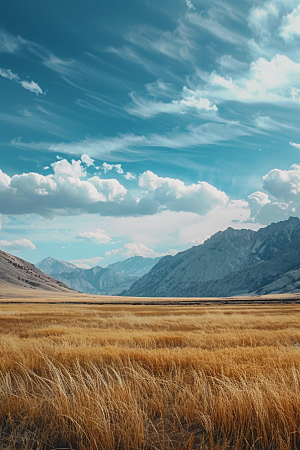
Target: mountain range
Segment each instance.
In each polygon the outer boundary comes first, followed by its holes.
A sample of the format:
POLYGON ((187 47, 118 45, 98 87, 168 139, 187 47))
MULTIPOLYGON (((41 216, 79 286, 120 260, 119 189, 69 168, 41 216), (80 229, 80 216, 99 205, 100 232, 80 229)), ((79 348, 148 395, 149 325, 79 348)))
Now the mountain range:
POLYGON ((205 241, 202 245, 196 246, 172 256, 163 257, 149 272, 132 284, 130 288, 123 291, 121 295, 137 297, 216 297, 249 294, 262 294, 292 292, 298 292, 300 288, 300 219, 291 216, 288 220, 272 224, 257 231, 243 229, 239 230, 231 228, 217 233, 205 241))
POLYGON ((104 267, 97 266, 90 269, 84 269, 80 268, 74 264, 48 257, 36 264, 36 267, 75 290, 89 294, 116 295, 125 289, 127 289, 137 280, 146 273, 158 262, 160 258, 147 258, 140 256, 135 256, 122 261, 117 262, 104 267))

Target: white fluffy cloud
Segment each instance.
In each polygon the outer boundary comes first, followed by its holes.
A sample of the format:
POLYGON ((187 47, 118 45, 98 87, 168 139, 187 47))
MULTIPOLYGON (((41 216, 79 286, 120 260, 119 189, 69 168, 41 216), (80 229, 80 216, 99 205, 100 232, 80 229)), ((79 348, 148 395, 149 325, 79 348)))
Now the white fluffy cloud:
MULTIPOLYGON (((177 179, 159 177, 151 171, 147 171, 141 174, 131 193, 116 179, 105 179, 95 176, 88 177, 81 160, 74 160, 70 162, 65 159, 60 159, 51 164, 54 173, 45 176, 34 172, 21 174, 10 177, 0 170, 0 214, 13 215, 29 214, 33 213, 48 217, 53 217, 59 215, 99 214, 103 216, 113 216, 152 215, 163 210, 195 212, 200 215, 204 215, 209 211, 228 204, 228 195, 206 182, 199 181, 197 184, 185 185, 181 180, 177 179)), ((135 178, 133 174, 122 172, 124 177, 131 180, 135 178)), ((118 170, 123 170, 120 165, 116 164, 118 170)))
POLYGON ((250 195, 248 199, 252 211, 252 215, 256 221, 264 224, 268 224, 273 221, 283 220, 291 216, 296 216, 300 217, 300 165, 295 164, 288 170, 273 169, 263 177, 263 187, 266 192, 256 192, 250 195))
POLYGON ((87 167, 93 166, 94 165, 94 161, 89 155, 85 154, 84 153, 81 157, 81 161, 85 164, 86 164, 87 167))
POLYGON ((105 253, 107 257, 118 255, 129 258, 129 257, 138 256, 148 257, 153 258, 170 254, 170 255, 174 255, 178 252, 177 251, 173 249, 171 249, 167 252, 162 253, 156 252, 152 249, 141 243, 126 243, 123 248, 116 249, 109 251, 105 253))
POLYGON ((220 101, 233 100, 241 102, 270 102, 268 103, 287 101, 294 101, 299 102, 300 96, 300 64, 294 61, 285 55, 278 54, 270 60, 262 57, 251 63, 247 76, 233 78, 225 78, 214 72, 210 75, 209 82, 210 87, 202 93, 209 98, 213 98, 220 101))
POLYGON ((12 80, 19 84, 25 89, 36 94, 36 95, 41 94, 45 94, 37 83, 31 80, 31 81, 24 80, 20 80, 18 74, 13 73, 10 69, 6 69, 0 68, 0 76, 7 79, 12 80))
POLYGON ((124 174, 124 170, 122 169, 121 164, 111 164, 104 162, 102 165, 104 172, 105 173, 114 169, 118 174, 124 174))
POLYGON ((82 239, 89 240, 97 244, 105 244, 112 243, 112 239, 111 237, 107 235, 106 231, 99 229, 94 230, 96 231, 91 231, 79 233, 76 238, 82 239))
POLYGON ((153 194, 155 200, 161 205, 172 211, 184 211, 193 212, 202 215, 215 208, 226 205, 229 199, 227 195, 213 186, 206 182, 200 182, 186 186, 181 180, 169 178, 160 177, 150 171, 145 171, 139 178, 139 185, 147 191, 153 194))
POLYGON ((0 247, 5 250, 9 250, 19 252, 17 251, 28 250, 32 250, 36 249, 36 247, 30 240, 23 238, 22 239, 10 241, 6 240, 0 240, 0 247))
MULTIPOLYGON (((116 179, 100 179, 97 175, 87 179, 86 173, 81 165, 81 161, 72 160, 71 163, 64 159, 62 159, 52 164, 54 174, 45 176, 37 173, 25 173, 21 175, 15 175, 11 178, 0 170, 0 211, 5 214, 9 214, 13 215, 35 213, 45 216, 77 214, 86 212, 97 213, 105 213, 106 204, 113 203, 122 203, 126 197, 127 191, 116 179)), ((108 214, 114 214, 114 211, 108 208, 108 214)))
POLYGON ((281 26, 279 32, 280 36, 286 41, 290 41, 294 39, 294 37, 299 36, 300 34, 300 5, 298 5, 292 12, 284 17, 283 17, 281 26))

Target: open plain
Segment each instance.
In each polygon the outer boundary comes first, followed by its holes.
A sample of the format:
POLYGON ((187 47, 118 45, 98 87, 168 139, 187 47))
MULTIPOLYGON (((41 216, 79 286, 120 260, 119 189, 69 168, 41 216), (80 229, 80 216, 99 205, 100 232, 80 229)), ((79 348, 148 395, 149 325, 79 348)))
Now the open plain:
MULTIPOLYGON (((179 449, 219 450, 264 449, 284 450, 300 448, 300 305, 296 303, 282 304, 212 304, 190 305, 78 304, 78 300, 89 296, 75 296, 76 304, 56 303, 48 298, 46 303, 25 303, 20 294, 15 304, 10 297, 0 304, 0 435, 1 449, 76 449, 80 450, 179 449)), ((34 302, 39 300, 32 292, 34 302)))

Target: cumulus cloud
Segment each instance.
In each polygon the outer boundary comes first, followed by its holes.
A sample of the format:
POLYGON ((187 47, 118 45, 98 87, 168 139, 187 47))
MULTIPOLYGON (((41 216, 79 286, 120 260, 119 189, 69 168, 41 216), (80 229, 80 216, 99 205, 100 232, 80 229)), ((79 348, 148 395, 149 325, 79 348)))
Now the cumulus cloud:
POLYGON ((283 17, 281 26, 279 30, 279 33, 282 38, 286 41, 291 41, 296 37, 300 35, 300 5, 298 5, 291 13, 283 17))
POLYGON ((148 257, 153 258, 170 254, 170 255, 174 255, 178 252, 177 251, 173 249, 171 249, 167 252, 161 253, 156 252, 152 249, 141 243, 126 243, 123 248, 115 249, 112 250, 105 253, 107 257, 118 255, 129 258, 129 257, 138 256, 148 257))
POLYGON ((93 166, 94 165, 94 161, 89 155, 85 154, 84 153, 81 157, 81 161, 85 164, 86 164, 87 167, 93 166))
POLYGON ((83 213, 103 213, 114 214, 113 208, 106 209, 105 205, 111 203, 122 203, 126 197, 127 191, 116 179, 100 179, 97 175, 87 179, 85 170, 81 167, 81 161, 72 160, 71 163, 64 159, 62 159, 52 164, 54 174, 45 176, 37 173, 25 173, 11 177, 4 173, 0 169, 0 211, 5 214, 25 214, 36 213, 44 216, 65 215, 71 215, 83 213))
POLYGON ((200 92, 205 96, 220 101, 227 101, 232 100, 242 102, 267 102, 271 103, 276 102, 299 102, 300 96, 300 64, 294 61, 285 55, 278 54, 269 60, 263 57, 259 58, 251 63, 247 75, 234 78, 225 78, 213 71, 208 79, 209 84, 200 92))
POLYGON ((179 179, 166 178, 160 177, 150 171, 147 171, 139 176, 139 186, 143 188, 154 195, 154 199, 161 205, 172 211, 180 211, 193 212, 202 215, 215 208, 226 205, 229 199, 226 194, 208 183, 199 181, 198 184, 192 184, 187 186, 179 179))
POLYGON ((111 237, 107 235, 106 231, 99 229, 94 230, 96 231, 91 231, 79 233, 77 236, 78 239, 83 239, 94 242, 94 243, 99 244, 105 244, 112 243, 112 239, 111 237))
POLYGON ((118 174, 124 174, 124 170, 122 169, 121 164, 111 164, 104 162, 102 165, 102 169, 104 170, 104 174, 105 173, 114 169, 118 174))
POLYGON ((136 176, 129 172, 125 173, 127 174, 124 174, 125 179, 130 180, 136 179, 136 176))
POLYGON ((295 164, 288 170, 273 169, 263 177, 263 187, 266 192, 256 192, 250 195, 248 199, 252 212, 252 217, 255 217, 255 220, 263 224, 268 224, 273 221, 283 220, 291 216, 296 216, 300 217, 300 165, 295 164))
POLYGON ((36 249, 36 246, 30 240, 23 238, 22 239, 10 241, 6 240, 0 240, 0 247, 4 249, 5 250, 9 250, 17 252, 24 250, 32 250, 36 249))
POLYGON ((7 79, 12 80, 19 84, 25 89, 36 94, 36 95, 41 94, 45 94, 37 83, 31 80, 31 81, 24 80, 20 80, 18 74, 13 73, 10 69, 6 69, 0 68, 0 76, 7 79))

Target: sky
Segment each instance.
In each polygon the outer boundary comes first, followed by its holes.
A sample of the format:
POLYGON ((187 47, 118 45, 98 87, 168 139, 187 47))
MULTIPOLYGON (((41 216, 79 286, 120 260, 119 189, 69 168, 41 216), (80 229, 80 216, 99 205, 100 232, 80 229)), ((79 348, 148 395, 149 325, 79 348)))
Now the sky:
POLYGON ((0 22, 0 249, 35 263, 49 256, 86 267, 101 266, 136 255, 148 257, 172 254, 202 243, 214 233, 227 227, 256 229, 292 216, 300 217, 300 0, 243 1, 233 0, 113 0, 71 0, 44 2, 37 0, 2 0, 0 22))

